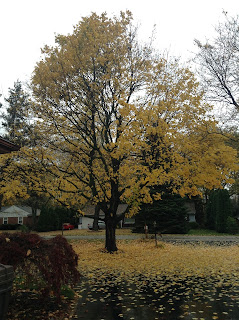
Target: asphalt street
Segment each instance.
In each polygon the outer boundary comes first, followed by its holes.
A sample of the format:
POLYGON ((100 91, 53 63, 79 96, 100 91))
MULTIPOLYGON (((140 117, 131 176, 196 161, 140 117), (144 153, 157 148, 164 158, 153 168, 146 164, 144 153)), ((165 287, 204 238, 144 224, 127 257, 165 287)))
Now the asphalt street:
MULTIPOLYGON (((239 244, 239 236, 202 236, 180 235, 172 235, 166 234, 168 235, 162 235, 162 237, 158 235, 157 234, 157 239, 160 241, 178 244, 189 243, 198 244, 202 243, 206 244, 225 245, 230 245, 239 244)), ((96 240, 103 240, 105 239, 105 235, 97 235, 93 234, 91 235, 86 235, 82 236, 78 235, 72 236, 74 235, 64 235, 67 239, 96 240)), ((117 235, 116 238, 118 240, 127 240, 142 239, 146 237, 141 234, 134 234, 130 235, 117 235)), ((53 237, 54 236, 46 236, 43 238, 48 239, 49 239, 53 237)), ((154 238, 154 235, 150 234, 147 238, 154 238)))

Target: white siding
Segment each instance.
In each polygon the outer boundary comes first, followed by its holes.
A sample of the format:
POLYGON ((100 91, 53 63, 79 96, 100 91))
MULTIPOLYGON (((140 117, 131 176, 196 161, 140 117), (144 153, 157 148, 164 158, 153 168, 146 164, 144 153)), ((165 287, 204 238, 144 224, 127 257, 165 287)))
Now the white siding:
POLYGON ((82 225, 81 229, 88 229, 88 224, 92 224, 93 223, 93 219, 86 217, 83 216, 82 218, 82 222, 81 227, 82 225))

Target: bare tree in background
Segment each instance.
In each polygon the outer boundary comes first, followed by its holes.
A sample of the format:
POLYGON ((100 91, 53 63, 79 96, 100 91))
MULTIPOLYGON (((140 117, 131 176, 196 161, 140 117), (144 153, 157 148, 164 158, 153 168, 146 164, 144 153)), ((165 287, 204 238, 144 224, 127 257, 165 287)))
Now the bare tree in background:
POLYGON ((235 125, 239 119, 239 16, 233 17, 228 17, 224 11, 225 20, 215 28, 216 34, 214 39, 209 40, 203 45, 199 40, 195 40, 195 42, 198 47, 199 51, 195 59, 199 66, 199 72, 207 93, 208 100, 220 108, 221 121, 223 121, 224 125, 235 125))

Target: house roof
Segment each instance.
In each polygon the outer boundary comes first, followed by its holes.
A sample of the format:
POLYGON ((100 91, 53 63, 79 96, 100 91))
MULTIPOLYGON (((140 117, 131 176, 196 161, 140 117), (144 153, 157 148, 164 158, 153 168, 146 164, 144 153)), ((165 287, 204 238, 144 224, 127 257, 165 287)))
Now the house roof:
POLYGON ((12 151, 17 151, 21 148, 20 147, 6 140, 1 137, 0 138, 0 154, 8 153, 12 151))
MULTIPOLYGON (((32 214, 31 207, 24 206, 20 206, 12 205, 14 206, 2 207, 2 208, 0 212, 0 216, 9 217, 27 217, 32 216, 32 214)), ((40 214, 40 210, 38 208, 37 210, 37 216, 41 215, 40 214)))
MULTIPOLYGON (((94 216, 95 210, 95 206, 93 205, 89 205, 85 207, 80 211, 84 212, 84 214, 89 215, 90 215, 94 216)), ((117 211, 117 215, 119 215, 123 213, 124 213, 128 206, 127 204, 120 204, 118 207, 117 211)), ((101 209, 99 214, 101 217, 104 216, 104 213, 101 209)))

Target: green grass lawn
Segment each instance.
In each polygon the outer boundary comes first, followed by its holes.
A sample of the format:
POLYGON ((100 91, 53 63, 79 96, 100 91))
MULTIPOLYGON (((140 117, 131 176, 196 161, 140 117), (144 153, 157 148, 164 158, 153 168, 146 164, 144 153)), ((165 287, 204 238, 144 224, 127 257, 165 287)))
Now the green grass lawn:
MULTIPOLYGON (((86 229, 82 230, 76 229, 72 229, 74 230, 65 230, 63 231, 63 235, 65 236, 69 235, 70 236, 78 236, 76 235, 82 236, 101 235, 105 235, 105 230, 94 231, 86 229)), ((58 231, 42 232, 37 233, 41 236, 51 236, 62 235, 62 230, 56 230, 58 231)), ((132 235, 131 229, 116 229, 116 235, 132 235)))
MULTIPOLYGON (((95 231, 89 230, 87 229, 83 230, 75 229, 73 230, 64 230, 63 233, 64 236, 69 235, 73 236, 80 235, 78 236, 98 235, 105 235, 105 230, 95 231)), ((219 233, 213 230, 205 229, 191 229, 187 234, 187 235, 204 236, 208 235, 208 236, 212 235, 213 236, 229 236, 232 234, 223 233, 219 233)), ((57 231, 42 232, 37 233, 41 236, 51 236, 62 235, 62 230, 55 230, 57 231)), ((135 234, 137 233, 132 233, 131 229, 116 229, 116 235, 130 235, 135 234)), ((21 232, 18 230, 0 230, 0 233, 7 232, 11 232, 9 233, 16 232, 21 232)), ((239 233, 235 235, 239 237, 239 233)))
MULTIPOLYGON (((64 237, 66 235, 77 235, 81 236, 96 235, 105 235, 105 230, 96 231, 88 230, 81 230, 75 229, 73 230, 65 230, 63 233, 64 237)), ((212 235, 213 236, 231 236, 231 234, 223 233, 219 233, 213 230, 205 229, 191 229, 188 233, 187 235, 204 236, 208 235, 208 236, 212 235)), ((116 229, 116 235, 137 235, 137 233, 132 233, 131 229, 116 229)), ((53 235, 51 236, 62 234, 62 230, 58 231, 44 232, 38 233, 43 236, 48 235, 53 235)), ((235 235, 239 236, 239 233, 235 235)), ((142 232, 142 236, 144 235, 142 232)))
MULTIPOLYGON (((81 236, 96 235, 105 235, 105 230, 94 231, 86 229, 82 230, 76 229, 72 229, 74 230, 64 230, 63 233, 64 236, 69 235, 73 236, 77 235, 81 236)), ((56 231, 42 232, 38 232, 32 231, 33 233, 37 233, 41 236, 51 236, 62 235, 62 230, 54 230, 56 231)), ((128 235, 132 234, 131 229, 116 229, 116 235, 128 235)), ((0 230, 0 233, 2 233, 9 232, 7 233, 21 232, 20 230, 0 230)))

